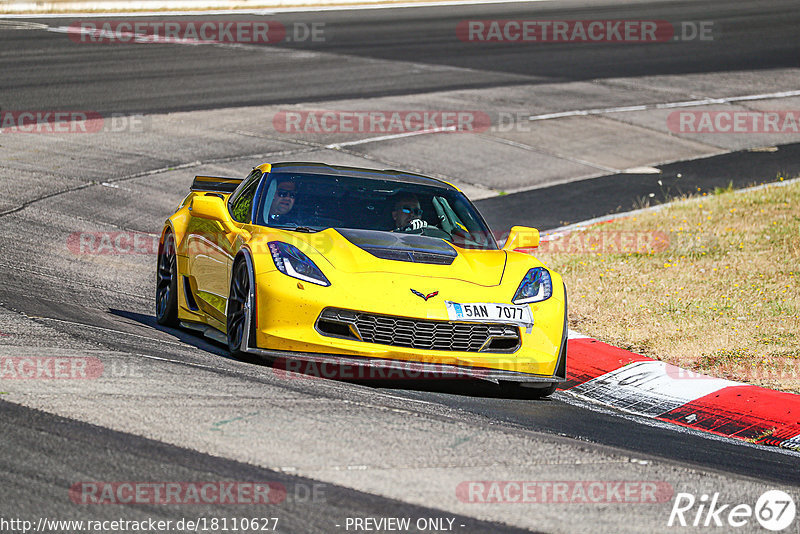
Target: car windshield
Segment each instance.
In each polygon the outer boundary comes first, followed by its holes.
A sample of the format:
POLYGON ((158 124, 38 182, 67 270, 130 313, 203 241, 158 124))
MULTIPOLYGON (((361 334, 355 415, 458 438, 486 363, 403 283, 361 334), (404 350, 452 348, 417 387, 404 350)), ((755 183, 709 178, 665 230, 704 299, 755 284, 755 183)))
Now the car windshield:
POLYGON ((461 192, 447 187, 386 180, 314 174, 282 173, 269 173, 261 187, 256 216, 256 224, 290 229, 303 232, 315 232, 330 228, 394 232, 420 235, 443 239, 459 247, 497 250, 497 245, 489 229, 475 208, 461 192))

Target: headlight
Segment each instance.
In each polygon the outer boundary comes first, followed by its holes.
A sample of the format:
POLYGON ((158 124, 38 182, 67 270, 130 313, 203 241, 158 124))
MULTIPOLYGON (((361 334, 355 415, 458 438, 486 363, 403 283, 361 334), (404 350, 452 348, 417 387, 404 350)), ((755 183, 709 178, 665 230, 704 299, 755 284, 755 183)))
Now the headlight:
POLYGON ((305 281, 324 286, 330 286, 331 284, 314 262, 296 247, 287 243, 276 241, 267 243, 276 267, 283 273, 289 276, 305 281))
POLYGON ((516 292, 512 300, 513 304, 522 304, 540 302, 546 300, 552 296, 552 280, 549 271, 541 267, 537 267, 529 270, 523 279, 516 292))

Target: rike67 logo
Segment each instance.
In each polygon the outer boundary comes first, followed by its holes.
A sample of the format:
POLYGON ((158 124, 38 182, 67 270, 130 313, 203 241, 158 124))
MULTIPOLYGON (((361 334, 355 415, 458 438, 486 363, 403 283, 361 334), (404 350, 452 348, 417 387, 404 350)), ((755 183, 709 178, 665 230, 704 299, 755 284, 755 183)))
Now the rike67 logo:
POLYGON ((757 499, 755 505, 723 503, 719 500, 720 494, 716 492, 712 495, 704 494, 698 498, 693 494, 681 492, 676 495, 667 525, 685 527, 722 527, 726 529, 744 527, 752 524, 753 518, 765 529, 776 532, 784 530, 794 523, 796 512, 795 504, 791 496, 781 490, 768 490, 757 499))

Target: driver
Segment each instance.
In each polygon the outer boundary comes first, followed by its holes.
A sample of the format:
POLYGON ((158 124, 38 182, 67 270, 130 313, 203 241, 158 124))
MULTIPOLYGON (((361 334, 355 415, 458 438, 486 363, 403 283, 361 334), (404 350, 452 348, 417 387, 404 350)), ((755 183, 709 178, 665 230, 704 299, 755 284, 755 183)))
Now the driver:
POLYGON ((407 193, 400 193, 395 199, 392 215, 395 225, 394 232, 403 231, 411 231, 420 230, 428 226, 427 222, 421 218, 423 213, 418 199, 415 194, 407 193))
POLYGON ((287 221, 289 212, 294 208, 295 199, 297 192, 297 186, 294 180, 279 181, 269 212, 269 219, 270 223, 281 223, 287 221))

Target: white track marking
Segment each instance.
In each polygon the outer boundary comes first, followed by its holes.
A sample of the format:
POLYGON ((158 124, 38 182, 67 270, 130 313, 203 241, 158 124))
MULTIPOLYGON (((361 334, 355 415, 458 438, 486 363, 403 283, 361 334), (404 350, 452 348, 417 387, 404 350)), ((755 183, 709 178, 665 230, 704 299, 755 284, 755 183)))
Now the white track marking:
POLYGON ((587 161, 576 157, 537 148, 532 146, 517 142, 501 137, 496 137, 491 135, 485 137, 491 141, 533 152, 538 153, 572 162, 573 163, 590 167, 609 173, 615 174, 625 172, 622 170, 609 167, 587 161))
POLYGON ((595 108, 560 112, 529 116, 528 119, 534 121, 575 116, 584 116, 656 109, 665 109, 701 106, 715 104, 725 104, 744 101, 785 98, 790 97, 800 96, 800 90, 778 92, 746 95, 718 98, 713 98, 685 101, 638 105, 603 108, 595 108))
POLYGON ((0 30, 45 30, 48 26, 44 24, 21 21, 16 22, 12 21, 4 20, 0 20, 0 30))
POLYGON ((231 370, 223 368, 205 365, 193 362, 173 359, 144 354, 130 353, 133 355, 152 360, 165 362, 193 367, 215 371, 222 372, 231 372, 231 370))
POLYGON ((455 131, 456 127, 454 126, 448 126, 450 127, 445 127, 395 134, 362 139, 354 141, 330 144, 325 146, 326 149, 338 149, 342 147, 350 146, 395 139, 433 133, 438 133, 450 131, 455 131))
MULTIPOLYGON (((543 2, 552 0, 473 0, 369 3, 340 5, 324 5, 324 1, 317 5, 304 5, 281 7, 270 7, 246 9, 221 9, 197 10, 198 6, 205 5, 210 7, 219 6, 221 2, 208 1, 202 4, 201 0, 191 0, 187 2, 162 2, 161 4, 168 5, 172 11, 124 11, 60 13, 13 13, 3 14, 3 18, 56 18, 60 17, 105 18, 112 16, 138 17, 227 15, 250 14, 260 16, 284 13, 303 12, 336 11, 431 7, 509 3, 524 3, 543 2), (193 10, 180 11, 180 5, 192 6, 193 10)), ((65 2, 60 4, 49 3, 50 6, 68 9, 71 5, 75 9, 104 9, 113 10, 127 2, 65 2)), ((5 11, 21 11, 30 7, 35 2, 20 2, 3 5, 5 11)), ((127 1, 128 6, 135 3, 127 1)))
POLYGON ((30 315, 29 318, 36 320, 51 321, 87 328, 129 336, 140 338, 160 344, 169 344, 189 348, 196 348, 191 344, 156 338, 115 329, 73 321, 42 316, 30 315))
POLYGON ((693 435, 714 441, 724 442, 732 445, 755 448, 761 450, 800 458, 800 453, 790 448, 780 448, 772 446, 761 445, 726 436, 711 433, 690 427, 683 426, 653 418, 620 411, 592 399, 573 394, 570 390, 555 392, 551 397, 566 404, 580 408, 620 418, 647 426, 680 433, 693 435))
MULTIPOLYGON (((626 212, 611 214, 598 217, 542 232, 540 239, 543 241, 551 241, 557 239, 566 235, 573 231, 580 231, 596 224, 636 216, 647 213, 659 211, 678 203, 685 202, 702 202, 704 197, 693 197, 695 198, 682 199, 626 212)), ((781 187, 800 182, 800 178, 794 178, 792 179, 767 183, 735 190, 734 194, 738 194, 773 187, 781 187)))
POLYGON ((796 436, 780 443, 780 447, 785 449, 789 449, 797 451, 800 451, 800 433, 796 436))
POLYGON ((568 330, 568 339, 572 340, 573 339, 594 339, 575 331, 571 330, 568 330))

